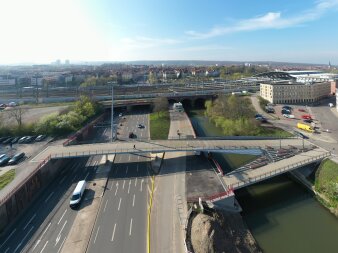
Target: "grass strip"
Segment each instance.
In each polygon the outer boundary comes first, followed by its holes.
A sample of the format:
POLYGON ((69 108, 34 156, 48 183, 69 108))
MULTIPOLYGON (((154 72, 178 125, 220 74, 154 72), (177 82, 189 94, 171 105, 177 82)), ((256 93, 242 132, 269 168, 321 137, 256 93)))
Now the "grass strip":
POLYGON ((0 190, 4 188, 7 185, 15 178, 15 169, 12 169, 8 171, 7 172, 0 176, 0 190))

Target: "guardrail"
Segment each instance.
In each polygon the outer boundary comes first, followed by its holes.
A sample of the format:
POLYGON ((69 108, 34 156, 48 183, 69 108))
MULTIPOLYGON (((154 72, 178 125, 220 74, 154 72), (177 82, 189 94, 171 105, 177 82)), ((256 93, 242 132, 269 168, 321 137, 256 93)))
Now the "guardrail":
POLYGON ((28 176, 11 190, 11 192, 4 196, 0 201, 0 205, 1 205, 7 201, 9 199, 25 184, 31 179, 33 175, 47 163, 51 158, 50 154, 49 156, 44 159, 44 160, 40 162, 36 168, 31 172, 30 172, 28 176))
POLYGON ((332 152, 327 152, 318 156, 312 157, 306 160, 289 165, 273 171, 265 173, 253 178, 250 178, 246 180, 233 184, 229 185, 233 189, 237 189, 241 187, 239 186, 246 186, 263 180, 269 177, 276 175, 278 175, 291 170, 311 163, 330 156, 332 152))

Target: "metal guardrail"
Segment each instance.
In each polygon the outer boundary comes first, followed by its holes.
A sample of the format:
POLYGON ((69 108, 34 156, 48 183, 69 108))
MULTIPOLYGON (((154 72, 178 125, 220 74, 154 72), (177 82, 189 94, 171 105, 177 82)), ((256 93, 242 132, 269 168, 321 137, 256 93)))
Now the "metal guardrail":
POLYGON ((280 169, 265 173, 256 177, 248 179, 238 183, 232 184, 229 186, 233 189, 237 189, 241 186, 246 186, 263 180, 269 177, 276 175, 278 175, 291 170, 311 163, 312 162, 318 161, 320 159, 328 157, 331 155, 331 152, 327 152, 318 156, 312 157, 306 160, 280 168, 280 169))
POLYGON ((262 148, 259 146, 248 146, 244 147, 236 146, 210 146, 206 147, 182 146, 168 146, 160 148, 161 147, 151 148, 145 147, 141 149, 137 148, 136 149, 132 148, 110 149, 105 149, 92 151, 72 152, 64 152, 57 154, 50 155, 52 159, 62 158, 79 157, 89 156, 96 155, 118 154, 135 153, 147 153, 152 152, 150 153, 173 152, 178 152, 182 151, 191 152, 205 151, 214 152, 221 151, 252 150, 259 150, 262 148))

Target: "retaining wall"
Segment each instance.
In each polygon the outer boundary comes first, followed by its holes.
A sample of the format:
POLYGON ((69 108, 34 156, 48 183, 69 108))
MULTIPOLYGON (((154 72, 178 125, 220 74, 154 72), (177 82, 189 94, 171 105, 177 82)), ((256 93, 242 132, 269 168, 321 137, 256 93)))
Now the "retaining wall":
POLYGON ((30 205, 35 199, 43 189, 46 186, 51 182, 60 171, 70 160, 68 159, 64 160, 61 159, 57 160, 50 160, 45 164, 43 165, 31 175, 23 181, 22 185, 17 188, 8 196, 6 196, 6 200, 0 205, 0 233, 9 228, 10 224, 14 222, 30 205))

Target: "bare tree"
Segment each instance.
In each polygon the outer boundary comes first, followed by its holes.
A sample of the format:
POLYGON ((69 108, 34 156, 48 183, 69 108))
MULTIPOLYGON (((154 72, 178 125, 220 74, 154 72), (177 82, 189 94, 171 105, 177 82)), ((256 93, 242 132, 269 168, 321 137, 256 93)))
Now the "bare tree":
POLYGON ((8 115, 9 118, 13 118, 17 123, 20 128, 22 125, 23 116, 28 112, 27 108, 24 108, 20 106, 12 108, 11 109, 7 111, 8 115))
POLYGON ((153 106, 153 112, 157 112, 159 115, 159 112, 163 111, 167 111, 168 110, 168 106, 169 106, 167 98, 163 97, 159 97, 155 98, 153 106))

